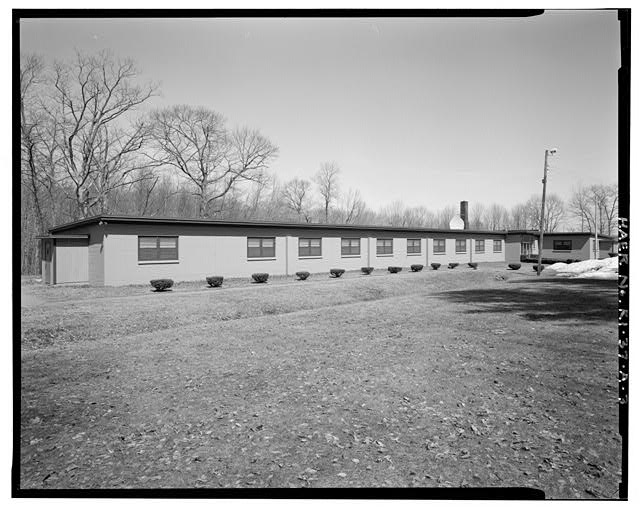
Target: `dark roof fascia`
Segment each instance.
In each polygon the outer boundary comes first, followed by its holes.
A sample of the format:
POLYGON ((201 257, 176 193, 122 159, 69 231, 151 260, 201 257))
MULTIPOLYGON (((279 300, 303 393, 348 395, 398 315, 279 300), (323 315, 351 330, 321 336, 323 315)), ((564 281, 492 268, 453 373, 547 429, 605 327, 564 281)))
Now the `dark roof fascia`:
POLYGON ((48 234, 46 235, 39 235, 35 237, 38 239, 88 239, 90 234, 48 234))
POLYGON ((99 223, 142 224, 165 224, 211 226, 225 226, 266 227, 274 227, 290 229, 325 229, 350 230, 393 231, 454 234, 459 233, 504 235, 508 232, 501 230, 460 230, 425 228, 419 227, 413 228, 405 227, 372 225, 347 225, 312 223, 294 223, 247 221, 235 221, 165 218, 156 218, 128 216, 95 216, 89 218, 57 226, 49 230, 52 234, 91 224, 99 223))
MULTIPOLYGON (((547 236, 584 236, 595 237, 595 233, 591 232, 545 232, 544 235, 547 236)), ((509 230, 506 234, 521 234, 538 236, 540 235, 539 231, 523 230, 509 230)), ((615 239, 614 237, 604 234, 598 234, 599 238, 611 240, 615 239)))

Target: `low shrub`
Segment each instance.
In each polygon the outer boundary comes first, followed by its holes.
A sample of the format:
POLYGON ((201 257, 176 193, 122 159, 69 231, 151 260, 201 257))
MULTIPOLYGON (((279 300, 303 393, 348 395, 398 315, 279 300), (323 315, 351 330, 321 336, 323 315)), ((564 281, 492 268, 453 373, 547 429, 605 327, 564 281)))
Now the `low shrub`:
POLYGON ((363 274, 367 275, 371 274, 374 269, 373 267, 361 267, 361 270, 363 274))
POLYGON ((170 288, 172 287, 174 283, 172 279, 155 279, 150 281, 150 284, 154 287, 156 291, 160 292, 170 288))
POLYGON ((442 265, 439 263, 431 263, 431 266, 433 270, 438 270, 438 268, 442 265))
MULTIPOLYGON (((538 265, 533 265, 533 271, 536 271, 537 273, 538 265)), ((543 266, 545 265, 540 265, 540 271, 543 271, 545 267, 543 266)))
POLYGON ((609 257, 613 257, 617 256, 617 253, 613 252, 609 252, 608 255, 609 257))
POLYGON ((422 270, 424 266, 421 264, 412 264, 410 267, 413 272, 418 272, 422 270))
POLYGON ((519 263, 510 263, 509 262, 508 267, 513 270, 518 270, 521 268, 521 264, 519 263))
POLYGON ((297 276, 299 280, 305 280, 309 277, 310 273, 307 271, 298 271, 300 272, 296 272, 296 276, 297 276))
POLYGON ((345 271, 345 269, 333 268, 334 269, 330 269, 330 273, 333 277, 337 278, 341 277, 342 273, 343 275, 345 271))
POLYGON ((392 273, 397 273, 401 271, 402 269, 402 267, 393 266, 389 266, 388 269, 389 272, 392 273))
POLYGON ((478 263, 474 262, 470 262, 469 261, 468 266, 471 268, 475 270, 477 269, 478 263))
POLYGON ((223 277, 221 276, 209 276, 205 278, 210 287, 219 287, 222 285, 223 281, 223 277))
POLYGON ((448 264, 449 269, 453 269, 457 267, 460 264, 456 262, 452 262, 448 264))
POLYGON ((255 273, 251 275, 253 279, 256 283, 266 283, 269 277, 269 273, 255 273))

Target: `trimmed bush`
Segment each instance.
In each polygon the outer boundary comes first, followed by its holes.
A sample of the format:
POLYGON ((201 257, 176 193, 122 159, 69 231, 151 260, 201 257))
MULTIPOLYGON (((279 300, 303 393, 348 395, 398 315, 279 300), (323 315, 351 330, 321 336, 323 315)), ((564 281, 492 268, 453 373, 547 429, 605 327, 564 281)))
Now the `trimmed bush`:
POLYGON ((448 264, 448 268, 451 269, 457 268, 456 267, 460 264, 456 262, 452 262, 448 264))
POLYGON ((468 266, 471 268, 475 270, 477 269, 478 263, 474 262, 470 262, 469 261, 468 266))
MULTIPOLYGON (((536 271, 537 273, 538 265, 533 265, 533 271, 536 271)), ((545 268, 544 265, 540 265, 540 271, 542 272, 544 269, 545 268)))
POLYGON ((345 272, 345 269, 333 268, 334 269, 330 269, 330 273, 333 277, 338 278, 345 272))
POLYGON ((617 253, 613 252, 609 252, 608 255, 609 257, 613 257, 617 256, 617 253))
POLYGON ((410 267, 413 272, 417 272, 422 271, 422 269, 425 267, 421 264, 412 264, 410 267))
POLYGON ((439 263, 431 263, 431 266, 433 270, 438 270, 438 268, 442 265, 439 263))
POLYGON ((397 273, 401 271, 402 269, 402 267, 393 266, 389 266, 388 269, 389 272, 392 273, 397 273))
POLYGON ((296 276, 297 276, 299 280, 305 280, 309 277, 310 273, 307 271, 298 271, 300 272, 296 272, 296 276))
POLYGON ((150 284, 157 290, 155 291, 161 292, 166 290, 172 287, 174 283, 172 279, 155 279, 150 281, 150 284))
POLYGON ((374 269, 373 267, 361 267, 361 270, 363 274, 367 275, 371 274, 374 269))
POLYGON ((210 276, 205 278, 210 287, 219 287, 222 285, 223 281, 223 277, 221 276, 210 276))
POLYGON ((513 270, 518 270, 521 268, 521 264, 519 263, 512 263, 508 264, 508 267, 513 270))
POLYGON ((256 283, 266 283, 269 277, 269 273, 255 273, 251 275, 253 279, 256 283))

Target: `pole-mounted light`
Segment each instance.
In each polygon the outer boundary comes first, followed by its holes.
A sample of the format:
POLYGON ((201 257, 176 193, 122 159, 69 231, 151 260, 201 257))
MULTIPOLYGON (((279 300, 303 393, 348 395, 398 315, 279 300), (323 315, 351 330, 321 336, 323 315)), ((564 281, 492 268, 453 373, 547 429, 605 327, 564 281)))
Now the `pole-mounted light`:
POLYGON ((544 225, 544 217, 547 179, 548 167, 548 156, 557 154, 557 148, 545 149, 544 170, 544 175, 542 180, 543 186, 542 200, 540 220, 539 231, 539 239, 537 273, 538 277, 542 269, 542 251, 543 247, 544 225))

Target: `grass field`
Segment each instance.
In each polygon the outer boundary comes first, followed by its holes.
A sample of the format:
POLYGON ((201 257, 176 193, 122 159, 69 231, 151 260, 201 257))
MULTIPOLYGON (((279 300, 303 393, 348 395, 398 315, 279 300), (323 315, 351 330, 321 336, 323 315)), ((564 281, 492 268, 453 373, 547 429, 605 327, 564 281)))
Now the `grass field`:
POLYGON ((620 473, 620 442, 617 433, 617 293, 614 281, 538 279, 527 264, 519 271, 509 271, 501 264, 485 264, 476 271, 464 267, 392 275, 379 270, 369 277, 350 272, 338 280, 317 274, 304 282, 279 277, 262 286, 235 279, 214 290, 203 283, 178 284, 173 292, 153 293, 149 287, 103 288, 53 287, 22 283, 21 488, 229 487, 524 486, 539 488, 553 498, 616 498, 620 473))

